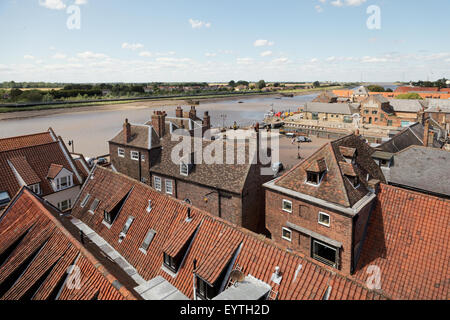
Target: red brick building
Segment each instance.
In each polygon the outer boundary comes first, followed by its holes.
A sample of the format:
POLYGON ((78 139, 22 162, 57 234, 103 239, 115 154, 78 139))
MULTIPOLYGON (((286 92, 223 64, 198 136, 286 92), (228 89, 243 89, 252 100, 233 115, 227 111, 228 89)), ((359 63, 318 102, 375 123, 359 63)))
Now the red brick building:
POLYGON ((382 171, 371 158, 373 151, 359 136, 350 135, 340 139, 326 144, 310 157, 279 178, 264 185, 266 189, 266 225, 273 240, 291 250, 298 251, 336 269, 340 270, 349 275, 355 268, 363 241, 365 229, 376 198, 375 192, 378 184, 385 181, 382 171))
POLYGON ((243 143, 246 157, 244 163, 239 163, 237 153, 242 142, 232 141, 232 150, 228 151, 226 147, 227 140, 218 139, 214 141, 203 137, 204 133, 210 128, 210 116, 206 111, 202 121, 197 117, 195 107, 191 107, 189 113, 184 112, 178 106, 175 117, 168 117, 164 112, 156 111, 152 116, 152 120, 144 125, 130 124, 126 121, 121 131, 109 142, 112 167, 119 172, 153 186, 158 192, 186 201, 199 208, 207 211, 230 222, 256 232, 265 233, 264 210, 264 192, 261 184, 270 180, 271 176, 261 175, 261 165, 251 157, 248 143, 243 143), (173 150, 180 144, 180 140, 172 133, 177 129, 184 129, 191 135, 190 139, 192 154, 178 163, 174 163, 172 159, 173 150), (201 159, 202 151, 208 148, 217 148, 223 149, 223 163, 208 164, 201 159), (195 144, 200 144, 202 148, 199 153, 195 149, 195 144), (225 163, 229 155, 233 157, 232 163, 225 163), (201 161, 193 161, 198 155, 201 161))

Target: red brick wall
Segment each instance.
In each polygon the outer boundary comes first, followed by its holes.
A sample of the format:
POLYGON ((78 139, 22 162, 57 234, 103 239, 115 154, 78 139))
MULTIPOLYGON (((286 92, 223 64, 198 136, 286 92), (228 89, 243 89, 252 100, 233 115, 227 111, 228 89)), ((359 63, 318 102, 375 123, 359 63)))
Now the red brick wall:
POLYGON ((148 150, 125 146, 121 145, 117 145, 113 143, 109 143, 109 149, 111 161, 112 165, 116 168, 117 171, 121 173, 131 177, 134 179, 139 180, 139 161, 133 160, 131 158, 131 151, 140 151, 144 157, 144 161, 141 161, 141 176, 145 179, 148 185, 150 180, 149 181, 150 173, 149 175, 150 164, 152 160, 150 156, 150 152, 148 150), (125 153, 125 157, 118 157, 118 148, 124 149, 125 153))
POLYGON ((283 246, 302 253, 307 256, 311 256, 311 240, 309 236, 301 234, 292 229, 292 242, 282 239, 282 228, 287 226, 288 221, 302 227, 334 240, 341 242, 343 246, 340 252, 340 270, 350 274, 352 250, 352 218, 309 203, 292 198, 270 190, 266 190, 266 228, 270 231, 272 239, 283 246), (318 217, 319 211, 330 215, 330 227, 323 226, 318 223, 318 217), (282 200, 285 199, 291 201, 293 206, 292 213, 288 213, 282 210, 282 200))

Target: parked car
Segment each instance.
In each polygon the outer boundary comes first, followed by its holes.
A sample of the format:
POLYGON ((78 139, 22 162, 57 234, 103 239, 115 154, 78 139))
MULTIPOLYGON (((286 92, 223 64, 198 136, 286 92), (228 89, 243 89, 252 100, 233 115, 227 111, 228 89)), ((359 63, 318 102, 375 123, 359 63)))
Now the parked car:
POLYGON ((297 138, 297 142, 301 142, 299 143, 306 142, 311 142, 313 141, 309 138, 304 136, 298 136, 297 138))
POLYGON ((108 164, 106 163, 108 162, 106 158, 100 158, 97 160, 97 164, 100 165, 108 164))

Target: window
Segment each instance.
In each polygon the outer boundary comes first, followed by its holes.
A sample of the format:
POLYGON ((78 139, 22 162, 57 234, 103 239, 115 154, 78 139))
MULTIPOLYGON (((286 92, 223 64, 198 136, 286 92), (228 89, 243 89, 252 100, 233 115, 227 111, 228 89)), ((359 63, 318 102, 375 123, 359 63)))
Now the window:
POLYGON ((392 120, 388 120, 388 121, 387 125, 390 126, 394 125, 393 124, 392 120))
POLYGON ((131 151, 131 159, 134 160, 139 161, 139 152, 135 151, 131 151))
POLYGON ((106 223, 107 227, 110 227, 112 225, 119 214, 128 197, 131 191, 129 191, 116 205, 116 206, 109 211, 104 210, 104 223, 106 223))
POLYGON ((126 236, 135 218, 133 216, 129 216, 129 217, 126 222, 119 236, 119 242, 123 242, 122 241, 126 236))
POLYGON ((312 120, 319 120, 319 116, 318 113, 314 112, 312 114, 312 120))
POLYGON ((65 200, 59 203, 58 204, 58 209, 62 211, 65 211, 71 208, 71 199, 67 199, 69 200, 65 200))
POLYGON ((369 114, 369 111, 368 110, 364 110, 364 114, 369 114))
POLYGON ((35 184, 28 187, 34 192, 34 193, 38 195, 41 194, 40 185, 41 184, 35 184))
POLYGON ((338 266, 338 250, 335 248, 325 244, 316 240, 313 240, 313 248, 312 252, 313 258, 321 262, 334 267, 337 268, 338 266))
POLYGON ((282 205, 282 210, 287 212, 292 213, 292 202, 288 200, 283 200, 282 205))
POLYGON ((125 150, 121 148, 118 148, 118 156, 124 158, 125 156, 125 150))
POLYGON ((152 229, 150 229, 147 234, 141 246, 142 251, 146 252, 148 249, 153 239, 156 234, 156 231, 152 229))
POLYGON ((144 162, 145 162, 145 155, 141 155, 141 161, 144 162))
POLYGON ((165 253, 164 254, 164 265, 172 271, 176 273, 178 268, 176 259, 172 257, 165 253))
POLYGON ((162 189, 161 183, 162 185, 161 179, 160 177, 156 177, 155 175, 154 180, 154 187, 157 191, 161 191, 162 189))
POLYGON ((376 111, 372 111, 373 116, 374 115, 377 115, 379 113, 376 111))
POLYGON ((319 212, 318 223, 325 226, 329 227, 330 225, 330 215, 327 214, 322 212, 319 212))
POLYGON ((378 118, 375 118, 374 121, 377 122, 378 122, 378 118))
POLYGON ((307 182, 315 185, 319 185, 321 181, 322 180, 324 175, 325 175, 326 171, 324 171, 320 173, 312 172, 308 171, 307 174, 307 182))
POLYGON ((381 114, 380 117, 382 119, 384 119, 384 114, 381 114))
POLYGON ((90 194, 87 194, 81 203, 80 207, 83 208, 85 207, 90 198, 90 194))
POLYGON ((189 168, 187 164, 183 163, 181 163, 180 168, 180 174, 186 176, 188 176, 189 172, 189 168))
POLYGON ((165 182, 165 186, 166 192, 167 194, 171 194, 172 196, 173 192, 173 187, 172 180, 170 180, 166 179, 165 182))
POLYGON ((292 239, 292 231, 290 229, 284 228, 282 230, 282 237, 284 240, 291 241, 292 239))
POLYGON ((99 199, 95 199, 92 203, 89 210, 92 213, 94 213, 97 209, 99 205, 100 200, 99 199))
POLYGON ((355 188, 359 187, 360 181, 358 176, 346 176, 346 177, 352 185, 355 188))
POLYGON ((4 205, 9 203, 11 199, 10 198, 9 193, 5 191, 1 191, 3 192, 0 192, 0 206, 4 205))
POLYGON ((73 183, 73 179, 72 176, 67 176, 59 178, 58 178, 56 182, 57 184, 57 190, 59 191, 72 187, 73 183))

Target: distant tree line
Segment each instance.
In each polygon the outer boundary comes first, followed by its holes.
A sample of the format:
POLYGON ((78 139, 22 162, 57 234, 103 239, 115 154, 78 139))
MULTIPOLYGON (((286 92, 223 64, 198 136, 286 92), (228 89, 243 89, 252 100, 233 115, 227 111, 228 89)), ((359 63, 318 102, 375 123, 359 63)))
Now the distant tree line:
POLYGON ((366 88, 370 91, 368 92, 392 92, 394 91, 390 88, 385 89, 384 87, 377 85, 370 85, 366 88))
POLYGON ((444 78, 443 78, 436 81, 422 81, 412 82, 413 87, 414 86, 425 87, 431 87, 446 88, 448 79, 444 78))

